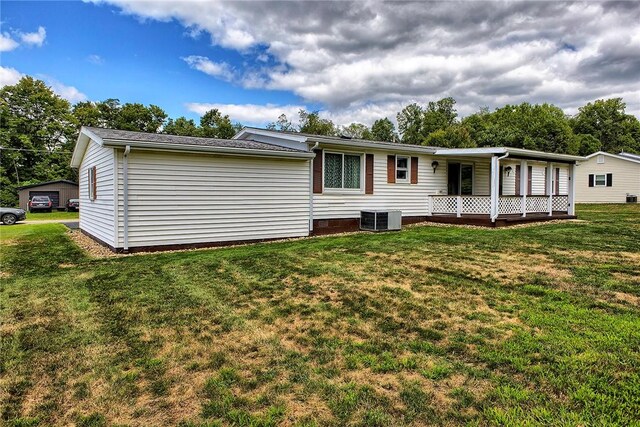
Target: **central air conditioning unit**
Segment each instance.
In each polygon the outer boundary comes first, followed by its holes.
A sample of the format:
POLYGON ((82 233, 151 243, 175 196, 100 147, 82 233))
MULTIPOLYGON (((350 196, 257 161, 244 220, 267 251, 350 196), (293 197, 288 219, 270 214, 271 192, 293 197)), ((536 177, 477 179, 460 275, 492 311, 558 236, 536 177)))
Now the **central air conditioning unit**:
POLYGON ((361 211, 360 226, 360 230, 373 231, 377 231, 400 230, 402 223, 402 212, 398 210, 381 211, 377 210, 373 211, 361 211))

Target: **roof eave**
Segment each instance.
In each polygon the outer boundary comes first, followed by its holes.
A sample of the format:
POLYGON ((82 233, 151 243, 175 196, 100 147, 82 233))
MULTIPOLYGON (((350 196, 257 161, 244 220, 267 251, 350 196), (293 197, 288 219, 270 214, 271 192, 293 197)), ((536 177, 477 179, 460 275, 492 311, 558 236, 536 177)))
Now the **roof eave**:
POLYGON ((260 157, 309 159, 315 157, 315 153, 306 152, 266 150, 242 148, 208 146, 188 144, 178 144, 155 142, 146 142, 126 140, 110 139, 104 139, 104 146, 121 147, 126 147, 127 145, 133 148, 151 150, 158 150, 182 152, 201 153, 206 152, 220 154, 260 157))

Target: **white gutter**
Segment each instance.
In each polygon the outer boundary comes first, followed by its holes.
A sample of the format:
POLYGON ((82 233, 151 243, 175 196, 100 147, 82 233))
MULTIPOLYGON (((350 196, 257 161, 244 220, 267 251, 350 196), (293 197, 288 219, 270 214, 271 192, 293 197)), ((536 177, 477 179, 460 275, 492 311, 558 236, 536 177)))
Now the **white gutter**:
POLYGON ((235 155, 258 157, 298 158, 308 159, 314 157, 314 153, 302 152, 253 149, 224 147, 217 147, 196 145, 165 143, 158 143, 146 142, 138 143, 126 140, 117 140, 109 139, 105 141, 105 146, 123 147, 130 146, 139 149, 161 149, 164 151, 187 152, 208 152, 220 154, 235 155))
MULTIPOLYGON (((313 183, 313 166, 314 158, 309 161, 309 231, 313 231, 313 206, 314 202, 313 183)), ((319 146, 319 142, 316 142, 314 146, 310 148, 310 152, 314 152, 315 149, 319 146)))
POLYGON ((131 150, 130 145, 127 145, 124 150, 123 167, 123 215, 124 219, 123 226, 124 234, 123 239, 124 237, 123 249, 125 253, 128 253, 129 248, 128 243, 128 156, 131 150))

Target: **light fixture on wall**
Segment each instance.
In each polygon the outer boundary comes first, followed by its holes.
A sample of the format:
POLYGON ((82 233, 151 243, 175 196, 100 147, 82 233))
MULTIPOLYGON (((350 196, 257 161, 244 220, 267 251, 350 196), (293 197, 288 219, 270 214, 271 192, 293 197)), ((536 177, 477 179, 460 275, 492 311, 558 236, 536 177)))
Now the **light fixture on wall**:
POLYGON ((434 160, 431 165, 433 169, 434 173, 435 173, 438 166, 439 166, 439 162, 435 160, 434 160))
POLYGON ((512 167, 511 166, 507 166, 505 169, 505 170, 507 177, 509 176, 512 170, 512 167))

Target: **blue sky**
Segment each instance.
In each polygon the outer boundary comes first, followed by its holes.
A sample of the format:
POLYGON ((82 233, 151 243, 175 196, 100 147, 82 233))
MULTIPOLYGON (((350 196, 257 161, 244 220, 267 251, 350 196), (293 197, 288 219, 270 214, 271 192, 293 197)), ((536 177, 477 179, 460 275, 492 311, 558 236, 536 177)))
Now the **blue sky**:
POLYGON ((383 116, 394 120, 397 112, 412 101, 422 104, 448 96, 456 98, 459 113, 464 116, 486 106, 492 109, 512 102, 553 103, 572 115, 583 104, 601 98, 620 96, 627 102, 629 113, 640 113, 640 3, 556 2, 435 2, 431 3, 319 2, 231 2, 168 0, 91 0, 62 2, 8 1, 1 2, 0 63, 0 86, 14 83, 23 74, 43 79, 62 96, 73 102, 80 100, 100 101, 109 98, 159 105, 173 117, 184 115, 195 118, 214 106, 241 123, 263 125, 284 113, 293 118, 299 108, 317 110, 338 124, 357 122, 368 124, 383 116))
POLYGON ((193 55, 204 56, 231 64, 241 64, 252 59, 232 50, 211 45, 210 37, 203 33, 196 37, 190 36, 184 27, 176 22, 160 22, 124 15, 114 6, 89 4, 78 1, 52 2, 27 2, 2 1, 2 32, 35 32, 40 27, 46 28, 46 39, 42 46, 22 46, 1 54, 1 66, 13 68, 24 74, 51 80, 75 87, 90 100, 96 101, 115 97, 124 102, 137 102, 160 105, 172 117, 183 115, 195 118, 199 115, 187 109, 186 103, 239 103, 278 104, 301 103, 291 92, 257 89, 249 90, 240 88, 231 83, 213 78, 192 68, 181 58, 193 55))

